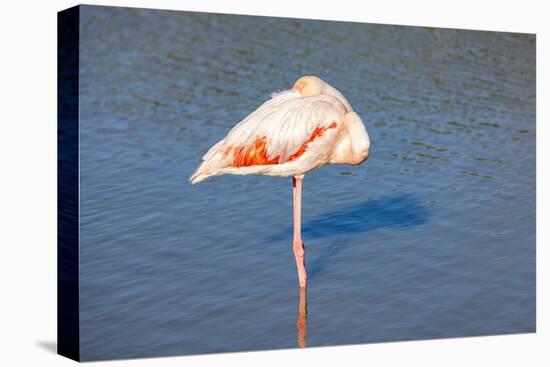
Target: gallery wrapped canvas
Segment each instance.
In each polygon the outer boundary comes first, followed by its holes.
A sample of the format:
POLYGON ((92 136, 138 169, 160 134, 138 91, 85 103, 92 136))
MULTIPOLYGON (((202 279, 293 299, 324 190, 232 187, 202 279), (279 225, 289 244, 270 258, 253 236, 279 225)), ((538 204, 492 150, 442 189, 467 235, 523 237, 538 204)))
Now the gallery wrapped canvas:
POLYGON ((535 88, 535 34, 525 34, 206 13, 81 5, 58 13, 58 352, 79 361, 184 355, 535 332, 535 88))

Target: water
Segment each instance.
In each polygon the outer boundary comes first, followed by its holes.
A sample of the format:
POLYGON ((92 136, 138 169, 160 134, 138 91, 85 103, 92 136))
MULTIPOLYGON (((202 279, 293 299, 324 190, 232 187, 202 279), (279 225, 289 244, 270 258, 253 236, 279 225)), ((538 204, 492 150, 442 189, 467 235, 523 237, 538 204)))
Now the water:
POLYGON ((84 360, 340 345, 358 343, 531 332, 535 331, 535 39, 533 35, 209 14, 84 6, 81 15, 81 219, 81 353, 84 360), (289 88, 301 74, 319 75, 344 93, 366 124, 372 141, 373 155, 363 166, 328 166, 304 177, 303 230, 309 279, 306 316, 304 295, 300 298, 291 241, 292 195, 291 178, 221 176, 192 187, 187 181, 205 151, 274 91, 289 88))

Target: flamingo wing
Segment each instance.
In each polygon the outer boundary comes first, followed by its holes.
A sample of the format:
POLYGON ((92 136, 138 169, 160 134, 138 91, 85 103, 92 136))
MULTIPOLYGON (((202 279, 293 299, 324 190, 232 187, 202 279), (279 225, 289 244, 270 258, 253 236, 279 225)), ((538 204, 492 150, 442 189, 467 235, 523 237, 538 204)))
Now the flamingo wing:
MULTIPOLYGON (((191 178, 192 183, 198 182, 210 176, 224 173, 245 174, 253 173, 264 174, 274 174, 270 168, 266 170, 264 166, 280 166, 296 160, 302 156, 314 142, 323 136, 335 134, 327 134, 328 131, 335 130, 346 111, 345 106, 334 97, 323 95, 303 97, 296 91, 285 91, 275 95, 231 129, 225 138, 214 145, 203 157, 203 161, 191 178)), ((280 168, 275 171, 284 172, 280 168)))

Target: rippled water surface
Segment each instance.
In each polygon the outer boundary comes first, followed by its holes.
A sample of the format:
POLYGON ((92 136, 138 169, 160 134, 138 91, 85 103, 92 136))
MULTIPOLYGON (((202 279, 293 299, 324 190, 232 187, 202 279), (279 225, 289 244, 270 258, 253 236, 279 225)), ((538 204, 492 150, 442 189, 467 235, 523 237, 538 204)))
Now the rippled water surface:
POLYGON ((81 351, 83 360, 237 351, 526 332, 535 331, 535 39, 533 35, 319 21, 84 6, 81 11, 80 100, 81 183, 81 351), (310 283, 307 294, 300 295, 291 245, 292 193, 291 178, 221 176, 192 187, 187 181, 203 153, 274 91, 290 88, 299 75, 317 74, 343 92, 366 123, 373 145, 373 155, 363 166, 329 166, 306 175, 304 182, 303 229, 310 283))

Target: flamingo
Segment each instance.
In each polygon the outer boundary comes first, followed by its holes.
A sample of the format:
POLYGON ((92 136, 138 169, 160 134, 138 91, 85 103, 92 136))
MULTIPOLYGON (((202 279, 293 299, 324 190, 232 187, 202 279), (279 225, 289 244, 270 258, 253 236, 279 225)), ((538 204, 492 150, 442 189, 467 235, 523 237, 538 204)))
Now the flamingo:
POLYGON ((299 288, 307 288, 307 276, 305 264, 305 248, 301 236, 301 208, 303 179, 305 174, 328 164, 345 164, 358 165, 364 162, 370 155, 370 139, 364 124, 345 97, 336 89, 318 77, 314 76, 304 76, 299 78, 291 89, 272 94, 270 98, 230 130, 226 136, 210 148, 202 158, 202 162, 189 179, 193 185, 209 177, 226 174, 249 175, 291 176, 293 184, 293 250, 297 268, 299 288))

